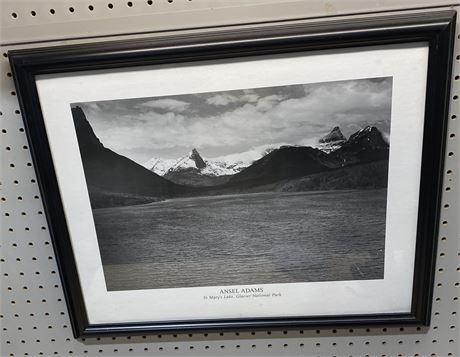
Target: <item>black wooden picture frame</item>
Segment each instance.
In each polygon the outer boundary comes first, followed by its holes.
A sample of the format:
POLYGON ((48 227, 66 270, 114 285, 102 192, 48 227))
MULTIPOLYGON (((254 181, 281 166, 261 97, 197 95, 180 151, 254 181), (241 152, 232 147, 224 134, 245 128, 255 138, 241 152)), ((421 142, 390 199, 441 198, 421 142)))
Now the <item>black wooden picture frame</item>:
POLYGON ((9 56, 25 126, 43 200, 72 325, 75 336, 88 336, 106 334, 124 334, 173 331, 306 327, 353 325, 404 325, 409 324, 428 325, 430 321, 435 265, 436 247, 442 186, 444 151, 448 113, 450 82, 456 13, 452 11, 440 11, 364 18, 353 20, 339 20, 302 24, 277 23, 239 29, 216 29, 194 34, 91 43, 76 45, 26 49, 9 51, 9 56), (406 314, 387 314, 340 316, 219 319, 215 320, 180 320, 164 322, 134 322, 127 324, 89 324, 77 271, 75 259, 69 235, 36 85, 36 77, 40 75, 164 64, 171 64, 207 60, 330 49, 338 50, 354 47, 410 43, 427 41, 429 48, 426 99, 415 261, 411 312, 406 314))

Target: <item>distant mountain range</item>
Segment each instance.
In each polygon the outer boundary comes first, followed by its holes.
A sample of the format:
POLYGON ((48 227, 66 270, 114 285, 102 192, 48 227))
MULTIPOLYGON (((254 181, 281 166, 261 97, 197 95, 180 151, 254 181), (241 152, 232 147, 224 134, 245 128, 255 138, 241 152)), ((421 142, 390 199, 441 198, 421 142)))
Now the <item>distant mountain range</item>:
MULTIPOLYGON (((378 129, 374 127, 367 126, 354 134, 347 140, 338 145, 336 140, 328 141, 336 146, 333 150, 324 151, 313 147, 295 146, 284 146, 272 151, 242 171, 232 176, 227 184, 228 187, 251 188, 320 173, 327 173, 345 167, 350 167, 380 161, 388 160, 389 146, 378 129)), ((357 180, 356 188, 361 187, 357 180)))
POLYGON ((327 134, 320 139, 315 147, 292 146, 282 146, 278 148, 270 147, 260 151, 260 160, 244 160, 239 157, 246 157, 245 153, 233 155, 233 160, 228 160, 224 158, 214 159, 204 159, 195 148, 186 155, 177 159, 170 159, 152 158, 142 166, 175 183, 190 186, 213 186, 242 181, 240 177, 247 177, 252 172, 259 172, 264 177, 254 178, 258 183, 268 180, 271 175, 259 168, 262 164, 265 168, 264 157, 273 152, 275 153, 266 159, 278 161, 273 174, 277 179, 286 174, 291 175, 297 172, 306 174, 355 163, 373 161, 379 154, 382 148, 384 152, 388 150, 388 145, 377 128, 368 126, 350 136, 349 141, 345 138, 340 129, 337 125, 327 134), (283 168, 284 164, 292 166, 283 168), (363 152, 367 147, 370 151, 363 152), (369 153, 369 158, 363 157, 369 153), (284 158, 285 152, 289 157, 284 158), (328 156, 321 153, 332 154, 328 156), (241 175, 236 175, 244 170, 241 175))
POLYGON ((347 140, 337 126, 320 139, 316 147, 296 146, 267 147, 259 152, 260 158, 255 161, 251 159, 257 152, 250 155, 237 155, 216 159, 204 159, 195 148, 179 159, 167 159, 153 158, 142 166, 127 158, 104 147, 95 134, 80 107, 73 107, 72 112, 91 201, 92 208, 136 204, 183 196, 208 195, 266 191, 295 191, 325 189, 353 189, 386 187, 389 146, 380 131, 375 127, 368 126, 351 135, 347 140))

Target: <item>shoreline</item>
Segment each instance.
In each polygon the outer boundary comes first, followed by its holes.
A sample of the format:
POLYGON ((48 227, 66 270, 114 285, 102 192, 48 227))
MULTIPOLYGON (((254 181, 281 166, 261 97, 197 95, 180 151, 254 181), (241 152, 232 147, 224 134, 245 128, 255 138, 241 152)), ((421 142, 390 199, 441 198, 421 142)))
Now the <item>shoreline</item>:
POLYGON ((360 191, 364 192, 375 191, 380 191, 387 190, 387 187, 383 188, 354 189, 321 190, 315 190, 291 192, 273 191, 254 192, 242 193, 221 194, 217 195, 190 196, 186 197, 168 198, 147 203, 133 205, 129 205, 109 207, 92 209, 93 212, 102 212, 103 210, 124 209, 158 206, 166 203, 177 202, 188 202, 196 200, 210 200, 220 198, 224 200, 248 195, 253 196, 261 196, 269 194, 277 194, 281 196, 290 196, 314 194, 340 193, 355 192, 360 191))

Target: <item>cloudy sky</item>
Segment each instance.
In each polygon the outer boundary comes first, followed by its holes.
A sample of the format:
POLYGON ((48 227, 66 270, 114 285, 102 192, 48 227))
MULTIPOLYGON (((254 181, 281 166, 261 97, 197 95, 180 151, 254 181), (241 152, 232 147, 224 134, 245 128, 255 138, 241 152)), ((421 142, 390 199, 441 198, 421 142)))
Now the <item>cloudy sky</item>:
POLYGON ((312 145, 335 126, 339 126, 346 137, 367 125, 377 126, 384 134, 389 136, 390 128, 392 77, 381 78, 366 79, 238 90, 159 97, 104 101, 71 104, 81 106, 97 136, 106 147, 139 163, 143 163, 152 157, 179 158, 196 147, 205 159, 248 151, 266 145, 312 145))

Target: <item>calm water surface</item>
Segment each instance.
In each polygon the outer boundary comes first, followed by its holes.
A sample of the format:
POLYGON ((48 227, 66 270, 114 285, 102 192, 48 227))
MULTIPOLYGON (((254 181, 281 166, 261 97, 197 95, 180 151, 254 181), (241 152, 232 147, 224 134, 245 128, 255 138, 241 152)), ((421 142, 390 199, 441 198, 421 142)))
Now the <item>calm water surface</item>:
POLYGON ((386 190, 367 190, 363 191, 340 191, 293 193, 263 193, 175 199, 144 205, 93 210, 108 290, 120 290, 227 285, 282 283, 338 280, 383 279, 386 196, 386 190))

